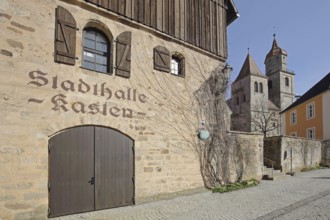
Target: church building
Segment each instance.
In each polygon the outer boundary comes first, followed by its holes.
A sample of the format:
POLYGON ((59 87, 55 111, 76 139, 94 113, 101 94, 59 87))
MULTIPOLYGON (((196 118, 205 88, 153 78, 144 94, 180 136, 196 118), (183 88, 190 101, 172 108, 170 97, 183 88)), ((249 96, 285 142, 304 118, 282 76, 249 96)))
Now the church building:
POLYGON ((284 49, 280 48, 274 34, 274 39, 270 50, 265 59, 265 70, 266 74, 263 74, 249 52, 240 71, 236 79, 232 84, 231 93, 231 98, 228 102, 232 111, 231 122, 231 130, 250 132, 262 132, 266 135, 279 135, 281 126, 279 113, 294 101, 294 78, 295 74, 287 68, 287 53, 284 49))

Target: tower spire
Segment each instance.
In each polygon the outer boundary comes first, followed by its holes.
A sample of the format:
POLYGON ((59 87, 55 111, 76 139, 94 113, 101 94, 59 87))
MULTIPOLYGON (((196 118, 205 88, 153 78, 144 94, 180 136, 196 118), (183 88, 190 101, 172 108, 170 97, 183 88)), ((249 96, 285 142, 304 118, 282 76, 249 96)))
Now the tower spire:
POLYGON ((284 49, 281 49, 277 41, 276 37, 276 33, 274 33, 273 36, 274 39, 273 40, 272 46, 269 52, 266 57, 265 62, 266 64, 266 60, 272 57, 272 56, 281 55, 285 55, 286 57, 287 53, 284 49))

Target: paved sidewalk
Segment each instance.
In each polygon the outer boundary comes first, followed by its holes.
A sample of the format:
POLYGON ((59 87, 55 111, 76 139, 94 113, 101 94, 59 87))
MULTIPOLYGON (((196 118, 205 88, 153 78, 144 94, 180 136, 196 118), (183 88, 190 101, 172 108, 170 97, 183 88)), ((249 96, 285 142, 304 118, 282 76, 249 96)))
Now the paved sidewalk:
POLYGON ((258 219, 330 219, 330 169, 323 169, 303 173, 299 173, 292 177, 288 176, 275 181, 262 181, 259 186, 238 191, 223 194, 207 192, 200 193, 193 195, 179 197, 172 199, 133 206, 86 213, 56 218, 60 220, 85 219, 102 220, 100 219, 131 220, 153 220, 162 219, 179 220, 194 219, 198 220, 207 219, 213 220, 258 219))

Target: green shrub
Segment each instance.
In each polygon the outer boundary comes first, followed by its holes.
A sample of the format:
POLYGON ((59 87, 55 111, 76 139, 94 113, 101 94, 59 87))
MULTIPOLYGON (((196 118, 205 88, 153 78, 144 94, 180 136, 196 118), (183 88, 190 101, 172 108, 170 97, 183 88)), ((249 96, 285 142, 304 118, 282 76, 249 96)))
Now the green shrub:
POLYGON ((250 180, 244 181, 233 183, 228 184, 226 185, 222 185, 219 187, 213 189, 212 192, 217 192, 222 193, 227 192, 234 191, 242 189, 251 187, 256 186, 259 184, 259 181, 255 180, 256 179, 252 179, 250 180))

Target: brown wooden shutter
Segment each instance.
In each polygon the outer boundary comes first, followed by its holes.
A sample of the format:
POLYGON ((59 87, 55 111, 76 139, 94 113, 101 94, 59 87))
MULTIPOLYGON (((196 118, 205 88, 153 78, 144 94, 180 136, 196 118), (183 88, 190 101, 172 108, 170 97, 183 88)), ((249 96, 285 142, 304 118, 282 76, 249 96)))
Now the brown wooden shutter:
POLYGON ((170 51, 166 48, 162 46, 158 46, 154 48, 154 69, 165 72, 170 72, 171 56, 170 51))
POLYGON ((116 44, 116 75, 125 77, 129 78, 130 76, 131 62, 131 32, 123 32, 117 37, 116 44))
POLYGON ((76 36, 76 22, 74 18, 70 12, 64 8, 60 6, 59 5, 56 9, 56 15, 55 38, 55 62, 63 63, 71 65, 75 65, 76 36))

